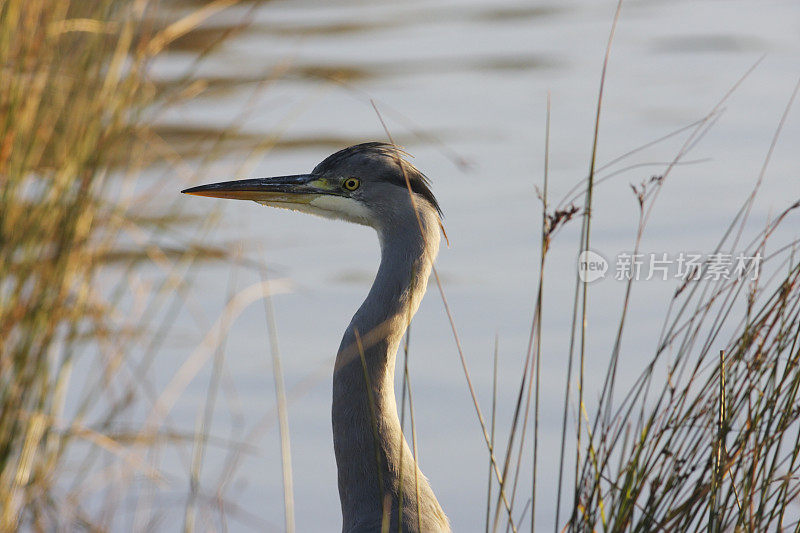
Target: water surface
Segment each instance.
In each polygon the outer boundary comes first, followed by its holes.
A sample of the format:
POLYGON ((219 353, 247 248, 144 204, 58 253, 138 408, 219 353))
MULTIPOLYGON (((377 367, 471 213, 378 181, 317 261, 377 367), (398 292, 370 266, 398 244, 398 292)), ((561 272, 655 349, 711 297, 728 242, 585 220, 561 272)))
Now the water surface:
MULTIPOLYGON (((602 60, 615 3, 580 0, 554 3, 424 0, 400 3, 382 2, 271 1, 251 12, 249 4, 228 12, 213 24, 250 24, 201 66, 211 79, 208 93, 164 118, 163 134, 189 157, 203 154, 202 137, 239 120, 243 127, 197 183, 231 178, 233 173, 254 176, 307 172, 332 151, 356 142, 387 139, 369 100, 374 99, 395 139, 414 155, 414 163, 429 176, 444 211, 450 246, 441 250, 438 266, 484 413, 490 409, 492 354, 497 336, 500 360, 498 434, 505 441, 528 337, 538 274, 538 243, 541 209, 534 187, 542 184, 546 97, 552 97, 550 200, 558 200, 587 173, 602 60)), ((610 60, 597 157, 601 164, 703 117, 753 63, 765 58, 731 98, 715 126, 687 159, 702 161, 678 168, 669 176, 654 211, 643 249, 656 252, 710 251, 756 179, 778 120, 798 77, 800 3, 789 2, 632 1, 624 5, 610 60)), ((291 280, 292 291, 274 297, 280 351, 288 389, 297 531, 337 531, 340 517, 330 426, 330 373, 340 336, 368 289, 378 261, 377 241, 371 230, 246 204, 224 205, 221 224, 209 238, 218 242, 242 241, 245 256, 269 267, 271 276, 291 280)), ((432 286, 412 326, 411 369, 420 462, 456 531, 478 531, 484 527, 487 454, 438 291, 432 286)), ((227 517, 229 530, 282 530, 283 510, 279 441, 264 306, 251 305, 232 326, 226 344, 226 372, 212 433, 251 444, 225 488, 225 499, 237 508, 227 517)), ((578 224, 573 222, 555 239, 546 275, 538 529, 552 529, 562 404, 578 224)), ((643 164, 607 182, 597 189, 593 248, 610 257, 633 246, 638 208, 629 186, 662 172, 684 140, 678 137, 618 162, 613 169, 643 164)), ((647 282, 636 287, 622 358, 622 384, 637 374, 651 353, 674 283, 647 282)), ((800 143, 800 118, 792 114, 774 155, 753 218, 755 228, 800 196, 796 148, 800 143)), ((623 285, 607 279, 591 286, 588 376, 602 376, 619 314, 623 285)), ((212 264, 195 275, 194 302, 209 321, 220 312, 230 291, 231 267, 212 264)), ((175 360, 158 368, 157 382, 165 381, 206 332, 203 323, 184 310, 172 348, 175 360)), ((205 400, 209 364, 174 408, 172 422, 191 432, 205 400)), ((164 501, 170 516, 182 520, 188 461, 165 456, 161 466, 175 474, 164 501)), ((210 447, 200 483, 210 499, 226 474, 227 448, 210 447)), ((165 84, 187 65, 179 49, 155 68, 165 84)), ((242 288, 261 279, 253 268, 236 268, 235 287, 242 288)), ((214 200, 186 198, 187 209, 202 213, 218 206, 214 200)), ((190 48, 215 37, 213 25, 184 45, 190 48)), ((200 517, 208 527, 219 527, 215 513, 206 509, 200 517)), ((529 494, 530 461, 526 462, 520 489, 529 494)), ((190 184, 175 180, 174 191, 190 184)))

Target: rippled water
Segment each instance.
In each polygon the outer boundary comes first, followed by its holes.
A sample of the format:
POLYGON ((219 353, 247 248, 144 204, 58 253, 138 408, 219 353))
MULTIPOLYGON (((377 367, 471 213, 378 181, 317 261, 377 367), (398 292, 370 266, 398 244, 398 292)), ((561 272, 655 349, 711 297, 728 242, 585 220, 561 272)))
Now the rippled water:
MULTIPOLYGON (((484 412, 490 409, 492 354, 498 337, 500 363, 498 433, 505 440, 528 336, 538 274, 538 237, 541 209, 533 186, 542 184, 546 96, 552 94, 551 200, 560 199, 587 173, 600 71, 615 3, 584 0, 549 4, 500 1, 325 2, 293 0, 236 8, 178 44, 188 50, 211 42, 230 29, 240 32, 199 67, 209 78, 207 94, 165 117, 161 134, 189 158, 210 153, 203 140, 232 123, 244 126, 224 142, 203 182, 243 175, 279 175, 308 171, 327 154, 352 143, 386 138, 369 100, 374 99, 395 139, 415 156, 414 163, 430 177, 444 212, 450 246, 442 249, 438 265, 484 412)), ((666 182, 642 248, 653 252, 710 251, 756 179, 778 120, 800 73, 800 4, 793 0, 764 2, 666 1, 632 1, 624 5, 609 64, 598 154, 601 164, 703 117, 760 56, 764 60, 733 94, 718 122, 666 182)), ((342 332, 367 290, 377 265, 377 241, 368 229, 242 204, 224 205, 220 227, 210 238, 220 242, 243 241, 245 256, 270 267, 272 277, 289 279, 293 290, 274 298, 280 347, 288 389, 297 531, 335 531, 341 526, 329 417, 331 364, 342 332)), ((457 532, 483 529, 487 470, 485 446, 439 295, 431 290, 412 326, 411 369, 420 462, 457 532)), ((264 306, 252 305, 233 323, 226 345, 226 371, 212 434, 250 443, 226 489, 230 530, 282 529, 283 509, 279 445, 264 306)), ((558 234, 546 273, 540 471, 537 529, 551 530, 578 223, 558 234)), ((632 247, 638 208, 629 186, 660 173, 684 141, 679 136, 630 156, 608 170, 630 169, 597 188, 593 248, 610 257, 632 247)), ((674 283, 646 282, 636 287, 622 358, 622 381, 637 374, 651 351, 674 283)), ((785 127, 753 215, 755 228, 800 196, 797 148, 800 144, 800 119, 795 111, 785 127)), ((601 376, 619 314, 623 285, 606 279, 591 287, 588 377, 601 376)), ((253 269, 211 265, 195 273, 193 299, 196 313, 215 318, 232 289, 261 280, 253 269)), ((173 411, 173 420, 191 432, 206 395, 208 369, 194 380, 173 411)), ((176 365, 187 357, 205 332, 187 309, 173 347, 176 365)), ((225 476, 227 449, 210 447, 200 483, 211 495, 225 476)), ((155 68, 166 85, 188 66, 179 49, 155 68)), ((186 459, 165 457, 165 468, 178 480, 186 479, 186 459)), ((219 206, 216 200, 186 198, 187 209, 203 214, 219 206)), ((181 518, 185 483, 174 481, 172 505, 181 518)), ((166 381, 175 369, 165 363, 155 380, 166 381)), ((787 237, 796 238, 796 222, 788 224, 787 237)), ((200 523, 217 523, 209 510, 200 523)), ((175 192, 188 185, 176 179, 175 192)))

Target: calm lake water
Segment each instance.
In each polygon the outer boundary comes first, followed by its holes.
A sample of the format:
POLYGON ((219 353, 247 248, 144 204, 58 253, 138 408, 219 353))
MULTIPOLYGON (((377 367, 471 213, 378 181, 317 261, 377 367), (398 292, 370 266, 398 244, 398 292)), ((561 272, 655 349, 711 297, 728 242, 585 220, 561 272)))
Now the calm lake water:
MULTIPOLYGON (((484 413, 491 408, 492 355, 498 338, 500 366, 497 423, 499 443, 505 443, 527 342, 537 282, 541 209, 534 187, 542 184, 546 97, 552 95, 550 201, 559 200, 587 173, 601 67, 615 2, 590 0, 551 3, 475 0, 356 1, 330 2, 296 0, 269 2, 255 10, 243 5, 212 20, 212 24, 251 24, 202 64, 200 70, 214 78, 209 94, 164 116, 168 140, 186 148, 198 133, 242 122, 241 137, 190 183, 173 176, 175 193, 186 186, 231 178, 307 172, 329 153, 352 143, 387 139, 369 99, 376 101, 394 138, 414 155, 414 163, 432 179, 434 191, 442 206, 450 245, 441 250, 438 266, 484 413), (253 155, 241 147, 255 140, 275 147, 253 155)), ((609 64, 597 159, 601 164, 703 117, 761 56, 765 58, 728 101, 717 123, 687 157, 694 164, 678 167, 668 176, 653 213, 642 249, 650 253, 710 252, 757 177, 774 131, 800 73, 800 3, 794 1, 649 1, 631 1, 624 4, 609 64)), ((343 330, 368 289, 378 262, 377 240, 371 230, 241 203, 181 197, 179 205, 189 213, 219 213, 220 221, 205 239, 241 249, 244 257, 264 266, 286 291, 273 297, 280 352, 290 400, 289 411, 297 532, 339 530, 340 514, 330 427, 331 365, 343 330)), ((457 532, 483 530, 488 456, 440 297, 433 283, 412 326, 410 367, 421 465, 457 532)), ((247 307, 230 327, 225 346, 225 368, 211 432, 220 439, 248 442, 224 489, 229 531, 283 530, 283 489, 272 371, 264 305, 247 307)), ((561 417, 579 222, 573 222, 556 237, 546 273, 540 468, 537 530, 553 530, 561 417)), ((639 208, 629 186, 662 172, 686 138, 680 135, 615 163, 609 170, 631 168, 597 188, 592 247, 610 260, 633 246, 639 208)), ((181 310, 166 357, 162 354, 150 377, 160 391, 208 332, 230 294, 262 279, 254 268, 212 264, 194 272, 191 305, 181 310)), ((621 387, 639 373, 652 353, 667 303, 678 282, 646 281, 635 286, 629 326, 623 343, 621 387)), ((754 230, 800 197, 800 117, 797 109, 788 120, 752 214, 754 230)), ((619 315, 624 284, 607 279, 590 286, 589 407, 605 366, 619 315)), ((169 476, 153 505, 164 507, 164 525, 182 521, 192 443, 156 459, 169 476)), ((211 364, 209 360, 170 412, 170 425, 191 434, 205 403, 211 364)), ((228 471, 229 446, 210 444, 200 480, 203 493, 211 501, 228 471)), ((154 66, 156 74, 168 80, 188 68, 186 57, 177 52, 154 66)), ((210 502, 198 516, 198 528, 217 529, 221 526, 210 502)), ((798 238, 796 216, 777 240, 798 238)), ((530 494, 530 460, 523 466, 522 494, 530 494)))

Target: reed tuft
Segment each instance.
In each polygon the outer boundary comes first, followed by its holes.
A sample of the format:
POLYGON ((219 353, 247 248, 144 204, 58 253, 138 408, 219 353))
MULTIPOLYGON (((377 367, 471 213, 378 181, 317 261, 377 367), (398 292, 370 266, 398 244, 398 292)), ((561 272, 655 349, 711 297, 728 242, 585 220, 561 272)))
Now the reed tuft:
MULTIPOLYGON (((180 436, 166 430, 156 435, 121 429, 117 423, 144 391, 152 395, 147 371, 183 301, 184 275, 196 261, 229 257, 224 249, 196 245, 184 237, 178 245, 162 246, 163 236, 195 219, 157 201, 163 184, 153 183, 151 169, 174 169, 186 176, 185 164, 155 132, 158 125, 158 111, 182 99, 181 89, 197 81, 191 72, 168 92, 160 90, 149 73, 150 63, 176 39, 185 36, 211 14, 236 2, 170 10, 144 0, 10 0, 0 3, 0 313, 0 532, 24 528, 51 530, 78 525, 91 529, 112 528, 121 495, 113 490, 98 498, 97 491, 119 472, 126 481, 135 474, 157 485, 164 477, 143 457, 149 446, 177 440, 191 443, 193 435, 180 436), (140 274, 158 270, 144 282, 140 274)), ((193 50, 200 59, 206 50, 193 50)), ((207 230, 209 222, 195 225, 207 230)))

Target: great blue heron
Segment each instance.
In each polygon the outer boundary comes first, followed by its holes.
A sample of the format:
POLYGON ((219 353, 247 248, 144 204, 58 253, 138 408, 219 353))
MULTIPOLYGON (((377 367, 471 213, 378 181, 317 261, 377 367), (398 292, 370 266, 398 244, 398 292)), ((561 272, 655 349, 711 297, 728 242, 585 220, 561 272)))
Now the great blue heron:
POLYGON ((428 532, 450 531, 449 523, 429 484, 419 469, 402 434, 394 392, 394 374, 396 353, 404 334, 424 295, 431 268, 439 248, 441 211, 425 176, 403 158, 394 145, 372 142, 346 148, 328 157, 307 174, 224 182, 190 188, 181 192, 200 196, 252 200, 264 205, 288 209, 369 226, 377 231, 381 247, 381 262, 371 289, 345 331, 335 361, 333 383, 332 424, 344 532, 377 532, 389 520, 389 531, 428 532))

